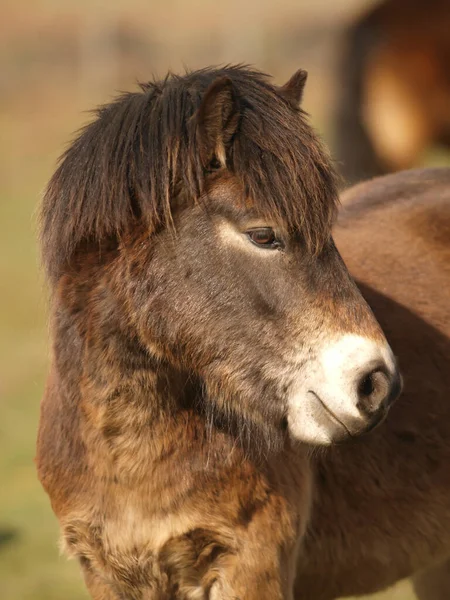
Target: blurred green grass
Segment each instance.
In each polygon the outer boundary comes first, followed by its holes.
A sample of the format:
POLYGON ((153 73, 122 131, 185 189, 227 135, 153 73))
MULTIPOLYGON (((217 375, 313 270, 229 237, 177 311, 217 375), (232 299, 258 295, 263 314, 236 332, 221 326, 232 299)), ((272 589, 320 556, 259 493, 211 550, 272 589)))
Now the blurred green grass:
MULTIPOLYGON (((3 285, 0 297, 0 490, 0 596, 2 600, 71 600, 87 598, 76 565, 59 556, 58 543, 58 528, 47 498, 37 480, 34 462, 35 444, 40 398, 42 393, 48 361, 47 333, 45 324, 46 302, 43 281, 39 274, 36 246, 36 224, 35 215, 40 191, 50 170, 54 157, 44 149, 44 157, 37 149, 20 161, 16 161, 18 148, 13 143, 3 145, 0 154, 2 173, 0 188, 0 272, 3 285)), ((26 122, 16 123, 16 141, 21 129, 26 127, 26 122)))
POLYGON ((32 219, 35 194, 17 197, 3 192, 0 199, 0 220, 2 227, 0 249, 2 281, 6 283, 2 291, 0 314, 1 341, 0 346, 1 367, 0 390, 0 408, 2 417, 0 423, 0 566, 1 600, 55 600, 63 598, 68 600, 85 597, 76 566, 59 557, 57 525, 50 508, 48 500, 38 483, 33 462, 40 396, 42 392, 47 362, 47 337, 44 323, 45 299, 38 273, 32 219))

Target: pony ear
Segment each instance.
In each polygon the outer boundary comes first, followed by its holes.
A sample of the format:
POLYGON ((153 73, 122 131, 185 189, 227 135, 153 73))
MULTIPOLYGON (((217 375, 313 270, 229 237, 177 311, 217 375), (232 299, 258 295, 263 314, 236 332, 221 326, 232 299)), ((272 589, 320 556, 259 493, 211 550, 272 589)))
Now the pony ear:
POLYGON ((294 108, 298 108, 301 103, 303 96, 304 88, 308 75, 307 71, 300 69, 288 80, 288 82, 280 88, 281 94, 289 101, 294 108))
POLYGON ((215 169, 226 166, 227 151, 230 147, 233 136, 237 129, 240 115, 238 99, 232 82, 229 77, 219 77, 211 84, 206 91, 197 114, 197 139, 201 160, 204 168, 210 168, 215 169))

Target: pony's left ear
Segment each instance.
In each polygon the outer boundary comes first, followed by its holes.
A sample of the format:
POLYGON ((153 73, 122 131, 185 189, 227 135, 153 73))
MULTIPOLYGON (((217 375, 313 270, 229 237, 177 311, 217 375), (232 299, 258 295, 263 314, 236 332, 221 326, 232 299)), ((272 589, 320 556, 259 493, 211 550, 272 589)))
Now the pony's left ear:
POLYGON ((197 141, 201 160, 204 168, 213 170, 221 167, 225 167, 227 163, 227 151, 231 145, 232 139, 237 129, 240 115, 238 98, 230 77, 220 77, 213 82, 205 92, 201 105, 197 113, 197 141))
POLYGON ((307 71, 300 69, 288 80, 288 82, 280 88, 281 95, 288 100, 294 108, 298 108, 302 101, 305 84, 307 79, 308 75, 307 71))

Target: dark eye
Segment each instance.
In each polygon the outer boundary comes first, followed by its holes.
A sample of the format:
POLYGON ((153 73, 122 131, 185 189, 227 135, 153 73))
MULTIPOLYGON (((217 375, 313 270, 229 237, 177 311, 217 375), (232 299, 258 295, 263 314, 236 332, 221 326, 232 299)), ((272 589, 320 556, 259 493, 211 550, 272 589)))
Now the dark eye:
POLYGON ((252 243, 259 246, 270 249, 275 249, 280 247, 281 245, 280 241, 277 239, 275 233, 272 228, 267 227, 263 228, 257 228, 247 231, 246 233, 252 243))

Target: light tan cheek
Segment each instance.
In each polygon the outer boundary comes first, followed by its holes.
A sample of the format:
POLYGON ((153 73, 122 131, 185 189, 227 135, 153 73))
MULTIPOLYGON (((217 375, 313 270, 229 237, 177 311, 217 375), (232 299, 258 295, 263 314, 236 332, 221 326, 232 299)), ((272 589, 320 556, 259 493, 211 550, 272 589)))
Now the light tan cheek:
POLYGON ((216 230, 219 238, 219 242, 225 247, 232 248, 238 248, 241 250, 245 250, 247 245, 249 245, 244 235, 236 230, 236 228, 230 223, 224 219, 218 218, 216 222, 216 230))

